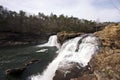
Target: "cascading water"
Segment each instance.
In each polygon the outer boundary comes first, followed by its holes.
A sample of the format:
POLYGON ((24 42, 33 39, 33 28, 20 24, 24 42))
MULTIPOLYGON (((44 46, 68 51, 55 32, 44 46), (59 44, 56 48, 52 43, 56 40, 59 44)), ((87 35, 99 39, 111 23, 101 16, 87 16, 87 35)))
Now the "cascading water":
POLYGON ((66 70, 72 67, 72 65, 70 63, 72 62, 80 64, 82 67, 86 66, 90 60, 93 54, 97 53, 99 49, 100 43, 99 39, 93 36, 94 35, 86 34, 88 35, 83 35, 79 37, 77 37, 73 39, 67 41, 63 44, 59 50, 59 53, 57 57, 49 64, 47 68, 43 73, 43 74, 35 76, 31 76, 31 78, 30 76, 31 80, 53 80, 54 74, 55 76, 55 71, 59 68, 61 68, 65 70, 66 70), (79 50, 76 50, 77 49, 79 50))
POLYGON ((47 43, 40 45, 38 45, 38 47, 51 46, 57 46, 55 47, 59 48, 59 43, 57 41, 57 36, 55 35, 52 36, 51 35, 47 43))

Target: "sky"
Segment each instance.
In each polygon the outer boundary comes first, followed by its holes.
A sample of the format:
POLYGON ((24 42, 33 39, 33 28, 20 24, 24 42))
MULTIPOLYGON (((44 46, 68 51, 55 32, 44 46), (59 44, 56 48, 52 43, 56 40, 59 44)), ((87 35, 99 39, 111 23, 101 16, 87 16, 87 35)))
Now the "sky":
POLYGON ((61 14, 63 14, 68 16, 79 17, 77 18, 82 19, 93 20, 103 22, 107 21, 120 22, 120 0, 0 0, 0 5, 1 5, 7 8, 7 9, 19 12, 19 10, 22 10, 30 14, 38 14, 38 12, 41 12, 45 14, 46 15, 50 15, 51 13, 55 14, 59 16, 61 14))

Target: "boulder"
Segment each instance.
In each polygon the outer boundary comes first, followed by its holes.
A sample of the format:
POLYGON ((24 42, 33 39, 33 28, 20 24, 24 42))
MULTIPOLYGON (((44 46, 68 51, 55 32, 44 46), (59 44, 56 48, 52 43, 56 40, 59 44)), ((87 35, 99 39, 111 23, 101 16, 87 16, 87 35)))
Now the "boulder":
POLYGON ((22 74, 21 73, 27 68, 25 67, 21 67, 19 68, 12 69, 8 69, 4 72, 8 75, 18 76, 22 74))
POLYGON ((83 75, 83 73, 89 73, 89 75, 92 71, 90 65, 84 66, 86 67, 82 67, 77 63, 72 63, 72 67, 68 68, 69 69, 64 69, 64 67, 60 68, 62 67, 60 67, 57 69, 54 77, 53 80, 70 80, 72 78, 76 78, 83 75))
POLYGON ((25 65, 26 67, 30 65, 36 63, 38 63, 42 60, 36 59, 34 59, 32 60, 27 63, 25 63, 25 65))
POLYGON ((58 33, 57 34, 57 40, 59 44, 60 42, 61 46, 65 41, 70 39, 81 35, 85 33, 81 33, 69 32, 60 32, 58 33))
POLYGON ((36 59, 31 60, 30 62, 23 64, 26 66, 17 68, 12 69, 8 69, 5 71, 6 75, 19 76, 23 73, 24 70, 26 70, 26 68, 32 64, 40 62, 40 60, 36 59))

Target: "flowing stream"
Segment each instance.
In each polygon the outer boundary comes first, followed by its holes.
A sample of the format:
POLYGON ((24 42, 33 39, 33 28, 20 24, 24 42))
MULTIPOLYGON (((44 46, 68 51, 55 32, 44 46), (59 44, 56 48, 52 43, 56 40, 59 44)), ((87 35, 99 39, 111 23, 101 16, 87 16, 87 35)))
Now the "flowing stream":
POLYGON ((67 70, 68 69, 72 66, 71 65, 70 63, 72 62, 80 64, 82 67, 86 66, 94 54, 96 54, 99 50, 100 44, 100 40, 96 37, 95 37, 91 34, 84 34, 86 35, 82 35, 78 37, 76 37, 65 42, 64 42, 62 46, 59 46, 57 42, 57 39, 55 35, 53 36, 51 36, 51 37, 48 42, 49 43, 43 44, 45 45, 40 45, 40 47, 43 46, 48 46, 50 45, 59 47, 58 54, 58 55, 47 67, 43 72, 42 74, 34 75, 29 78, 32 80, 53 80, 54 74, 55 76, 55 71, 59 68, 63 68, 67 70))

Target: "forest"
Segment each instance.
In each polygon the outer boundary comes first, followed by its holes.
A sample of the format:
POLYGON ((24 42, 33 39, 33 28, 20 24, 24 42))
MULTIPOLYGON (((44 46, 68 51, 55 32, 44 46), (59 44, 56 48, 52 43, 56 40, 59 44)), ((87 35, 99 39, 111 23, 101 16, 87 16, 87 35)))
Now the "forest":
POLYGON ((96 25, 98 28, 98 24, 94 21, 90 20, 90 21, 83 19, 79 19, 75 17, 71 16, 71 17, 66 16, 62 14, 58 16, 52 13, 49 15, 45 15, 44 13, 40 13, 40 11, 36 16, 35 14, 31 15, 29 13, 29 15, 25 12, 21 10, 17 13, 18 12, 12 11, 7 9, 2 6, 0 6, 0 32, 8 32, 25 33, 39 34, 48 33, 54 33, 52 34, 63 31, 72 32, 70 31, 77 32, 85 32, 89 33, 97 31, 96 30, 96 25))
POLYGON ((80 19, 76 17, 71 16, 71 17, 66 16, 62 14, 58 16, 58 15, 51 13, 50 15, 46 15, 43 13, 33 14, 29 14, 26 12, 21 10, 18 12, 9 10, 6 8, 2 6, 0 6, 0 45, 5 46, 11 45, 26 44, 40 44, 43 40, 47 40, 49 36, 57 34, 59 32, 73 32, 92 33, 100 30, 104 28, 104 26, 108 24, 110 22, 104 23, 99 23, 91 20, 81 19, 80 19))

